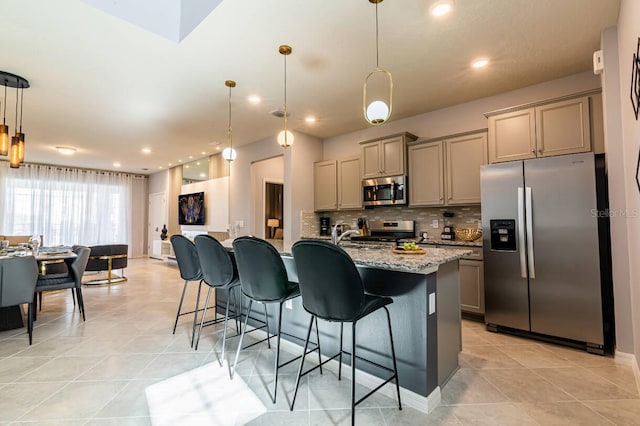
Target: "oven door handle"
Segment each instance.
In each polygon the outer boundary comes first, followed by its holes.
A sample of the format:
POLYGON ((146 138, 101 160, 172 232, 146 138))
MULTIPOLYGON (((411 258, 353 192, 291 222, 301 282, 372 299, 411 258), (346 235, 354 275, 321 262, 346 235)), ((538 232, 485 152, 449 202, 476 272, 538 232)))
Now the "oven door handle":
POLYGON ((391 198, 392 204, 395 204, 396 200, 396 189, 397 183, 396 185, 395 181, 392 181, 391 186, 391 198))

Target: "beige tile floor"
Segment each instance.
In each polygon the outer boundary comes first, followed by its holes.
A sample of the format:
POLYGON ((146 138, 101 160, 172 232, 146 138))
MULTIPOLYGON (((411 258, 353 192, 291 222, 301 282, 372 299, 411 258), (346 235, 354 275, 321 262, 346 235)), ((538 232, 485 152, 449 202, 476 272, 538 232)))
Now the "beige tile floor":
MULTIPOLYGON (((182 286, 176 268, 155 260, 130 260, 127 283, 108 287, 84 287, 87 321, 83 323, 73 306, 69 291, 47 293, 34 332, 34 344, 29 347, 24 329, 0 332, 0 424, 131 425, 162 424, 188 424, 325 425, 349 423, 349 381, 338 382, 334 374, 311 375, 303 379, 294 413, 286 408, 294 384, 297 362, 284 369, 280 381, 277 405, 272 404, 267 389, 272 383, 273 351, 262 345, 243 351, 235 383, 230 383, 225 369, 218 366, 221 328, 206 327, 198 352, 189 347, 190 321, 182 316, 176 335, 170 333, 182 286), (230 420, 229 411, 238 410, 243 414, 230 420), (236 396, 223 391, 232 389, 236 396)), ((363 425, 571 425, 640 425, 640 399, 631 368, 617 363, 611 357, 601 357, 566 348, 514 337, 486 332, 482 324, 465 321, 463 325, 463 351, 460 357, 460 369, 442 391, 442 403, 428 416, 407 406, 400 412, 392 399, 377 394, 357 410, 356 423, 363 425)), ((196 285, 192 284, 185 300, 194 303, 196 285)), ((235 338, 228 347, 233 352, 235 338)))

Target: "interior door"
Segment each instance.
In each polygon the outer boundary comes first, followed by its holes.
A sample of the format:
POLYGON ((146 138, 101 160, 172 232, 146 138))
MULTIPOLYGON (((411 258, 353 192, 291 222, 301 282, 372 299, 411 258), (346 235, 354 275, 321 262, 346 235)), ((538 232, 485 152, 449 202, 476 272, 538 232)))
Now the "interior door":
POLYGON ((160 240, 161 231, 164 225, 167 224, 167 218, 166 197, 164 192, 151 194, 149 196, 149 221, 148 244, 148 253, 153 255, 153 240, 160 240))
POLYGON ((505 326, 529 331, 529 300, 526 270, 526 260, 523 256, 526 245, 524 241, 524 227, 523 206, 519 199, 523 191, 523 163, 519 161, 481 167, 481 202, 483 229, 483 241, 486 323, 505 326), (491 220, 497 220, 501 222, 512 221, 516 231, 503 237, 511 239, 516 245, 512 248, 503 250, 491 241, 491 220))
POLYGON ((600 287, 599 248, 597 225, 594 157, 592 153, 544 158, 525 162, 525 184, 531 191, 531 214, 533 231, 528 238, 535 259, 530 275, 531 331, 590 343, 603 344, 601 291, 600 287))

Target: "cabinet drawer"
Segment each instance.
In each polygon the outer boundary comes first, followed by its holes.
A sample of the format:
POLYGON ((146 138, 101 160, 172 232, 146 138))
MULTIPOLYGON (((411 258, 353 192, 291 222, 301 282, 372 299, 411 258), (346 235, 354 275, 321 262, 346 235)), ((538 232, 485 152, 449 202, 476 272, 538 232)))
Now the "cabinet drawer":
POLYGON ((483 260, 483 247, 458 246, 460 245, 446 245, 440 244, 435 247, 446 249, 457 249, 472 250, 472 253, 461 258, 461 259, 476 260, 483 260))

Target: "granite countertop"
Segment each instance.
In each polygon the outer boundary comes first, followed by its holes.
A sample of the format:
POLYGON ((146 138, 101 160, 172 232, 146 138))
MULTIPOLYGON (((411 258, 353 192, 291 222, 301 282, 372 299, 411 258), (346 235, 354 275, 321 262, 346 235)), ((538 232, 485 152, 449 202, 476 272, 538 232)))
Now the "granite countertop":
POLYGON ((474 241, 451 240, 429 239, 421 242, 418 244, 435 245, 445 245, 456 246, 479 247, 483 246, 482 238, 474 241))
MULTIPOLYGON (((392 252, 394 244, 382 244, 343 242, 340 246, 348 253, 357 265, 392 270, 415 273, 429 273, 437 271, 439 265, 461 258, 472 253, 470 250, 456 249, 425 248, 427 254, 396 254, 392 252)), ((283 256, 291 256, 291 243, 280 240, 268 240, 279 252, 283 256)))

